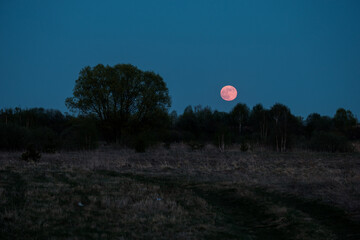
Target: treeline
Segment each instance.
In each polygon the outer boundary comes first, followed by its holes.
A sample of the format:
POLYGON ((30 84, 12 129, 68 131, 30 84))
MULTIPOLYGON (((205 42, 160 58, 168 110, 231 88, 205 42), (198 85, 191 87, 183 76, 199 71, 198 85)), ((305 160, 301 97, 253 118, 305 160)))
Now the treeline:
POLYGON ((195 149, 200 148, 207 143, 215 144, 221 152, 233 144, 238 144, 243 151, 260 148, 282 152, 297 148, 317 151, 340 152, 346 152, 354 150, 350 141, 360 140, 360 131, 357 120, 351 112, 342 108, 338 109, 332 118, 315 113, 311 114, 305 119, 293 115, 287 106, 280 104, 276 104, 269 109, 264 108, 260 103, 251 109, 244 104, 238 103, 229 113, 225 112, 214 111, 207 107, 198 106, 194 107, 188 106, 180 116, 174 111, 169 114, 160 113, 152 115, 151 119, 145 119, 141 122, 135 119, 127 121, 127 125, 121 128, 122 134, 120 139, 115 139, 108 133, 112 131, 111 125, 104 125, 104 122, 95 115, 77 116, 65 115, 57 110, 47 110, 42 108, 22 109, 18 108, 0 110, 0 150, 22 150, 31 144, 43 152, 55 152, 61 150, 74 150, 93 149, 98 147, 99 142, 104 142, 131 147, 141 152, 151 145, 162 143, 167 147, 176 142, 185 142, 195 149))
POLYGON ((209 107, 187 107, 179 117, 176 112, 168 113, 171 103, 168 89, 162 77, 153 71, 144 71, 130 64, 117 64, 113 66, 99 64, 93 67, 86 66, 80 72, 75 84, 72 97, 66 98, 65 103, 69 110, 78 114, 74 116, 64 114, 57 110, 46 110, 42 108, 25 109, 4 109, 0 111, 0 149, 5 150, 36 149, 46 152, 54 152, 58 150, 92 149, 97 147, 99 141, 119 145, 125 145, 134 149, 139 152, 145 151, 149 146, 159 143, 164 143, 166 148, 176 142, 187 142, 194 150, 203 147, 205 143, 212 143, 219 147, 219 151, 224 151, 227 146, 238 143, 243 151, 260 147, 271 149, 280 152, 284 152, 296 147, 318 151, 342 152, 353 151, 350 141, 360 139, 360 132, 357 124, 357 120, 351 112, 342 108, 338 109, 333 118, 314 113, 308 116, 306 120, 293 115, 288 107, 282 104, 276 104, 269 109, 265 109, 260 103, 250 110, 245 104, 239 103, 228 113, 211 110, 209 107))
POLYGON ((12 109, 0 109, 0 150, 22 150, 31 145, 35 146, 39 150, 43 152, 54 152, 61 149, 67 150, 86 149, 90 149, 95 148, 99 137, 95 120, 90 117, 74 117, 67 114, 65 115, 57 110, 40 108, 24 109, 18 108, 12 109))
POLYGON ((288 107, 282 104, 275 104, 269 109, 264 108, 261 104, 257 104, 251 110, 246 104, 238 103, 229 113, 223 112, 213 111, 208 107, 187 107, 182 115, 176 116, 175 111, 170 115, 172 120, 171 141, 182 141, 202 144, 210 141, 222 150, 227 146, 235 143, 240 144, 242 150, 261 147, 280 152, 284 152, 294 148, 318 151, 339 152, 346 152, 354 150, 351 141, 360 140, 360 130, 357 120, 350 110, 339 108, 332 118, 315 113, 311 114, 305 119, 293 115, 288 107))

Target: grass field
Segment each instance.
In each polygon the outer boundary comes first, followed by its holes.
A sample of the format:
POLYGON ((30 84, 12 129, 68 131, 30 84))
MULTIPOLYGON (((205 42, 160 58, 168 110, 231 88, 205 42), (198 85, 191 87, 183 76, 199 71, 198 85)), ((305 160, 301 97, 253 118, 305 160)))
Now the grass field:
POLYGON ((29 163, 18 160, 21 153, 0 153, 0 239, 360 239, 360 153, 334 154, 303 152, 277 153, 271 152, 260 152, 244 153, 234 147, 222 153, 209 146, 201 151, 190 151, 186 145, 177 145, 168 150, 159 147, 140 154, 127 149, 103 149, 86 152, 66 152, 54 154, 44 154, 39 163, 29 163))

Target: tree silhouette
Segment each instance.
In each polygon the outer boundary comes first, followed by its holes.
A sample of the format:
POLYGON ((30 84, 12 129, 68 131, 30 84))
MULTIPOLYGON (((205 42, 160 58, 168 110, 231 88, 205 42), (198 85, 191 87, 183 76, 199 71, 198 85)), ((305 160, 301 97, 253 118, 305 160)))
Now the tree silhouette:
POLYGON ((257 133, 259 137, 262 142, 265 142, 267 138, 269 130, 269 112, 268 110, 263 108, 262 104, 256 104, 252 109, 250 116, 250 123, 252 126, 253 130, 257 133))
POLYGON ((305 122, 306 124, 305 129, 307 137, 310 138, 314 132, 323 131, 331 131, 333 128, 333 122, 331 118, 326 116, 321 116, 320 114, 316 113, 311 113, 307 118, 305 122))
POLYGON ((343 108, 339 108, 333 118, 334 122, 336 128, 343 133, 345 133, 351 129, 352 128, 356 126, 357 122, 357 121, 353 114, 350 110, 346 110, 343 108))
POLYGON ((232 110, 230 113, 231 118, 234 124, 238 130, 239 135, 241 136, 242 134, 243 128, 245 123, 248 121, 249 117, 250 110, 249 109, 246 105, 247 104, 238 103, 232 110))
POLYGON ((143 122, 155 112, 161 111, 166 112, 168 107, 170 107, 170 99, 166 85, 161 76, 153 72, 145 71, 145 72, 130 64, 118 64, 113 67, 100 64, 92 68, 88 66, 82 69, 79 77, 76 81, 73 93, 73 97, 66 98, 66 106, 73 111, 79 111, 83 114, 96 114, 108 140, 118 141, 126 127, 130 124, 130 121, 143 122))
POLYGON ((276 103, 270 110, 270 115, 272 119, 273 127, 273 132, 274 134, 276 151, 282 151, 280 152, 286 151, 286 149, 288 142, 288 134, 289 136, 288 129, 289 125, 288 123, 291 116, 291 114, 289 108, 282 104, 276 103))

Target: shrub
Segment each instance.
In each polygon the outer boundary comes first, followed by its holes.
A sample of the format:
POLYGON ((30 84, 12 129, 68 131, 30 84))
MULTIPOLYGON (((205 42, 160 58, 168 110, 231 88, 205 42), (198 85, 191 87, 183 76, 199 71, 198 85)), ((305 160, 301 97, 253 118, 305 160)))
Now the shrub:
POLYGON ((169 150, 171 147, 171 143, 169 142, 164 142, 163 145, 165 149, 169 150))
POLYGON ((31 145, 28 145, 26 151, 21 155, 21 159, 25 161, 34 160, 32 161, 37 162, 41 157, 41 156, 40 152, 38 152, 33 144, 29 144, 31 145))
POLYGON ((353 147, 345 136, 332 132, 326 132, 320 131, 322 132, 314 132, 310 141, 309 148, 316 151, 335 152, 350 152, 354 150, 354 148, 353 147))
POLYGON ((155 145, 159 142, 158 139, 159 139, 158 134, 156 131, 138 131, 140 132, 135 132, 132 134, 128 133, 128 132, 122 136, 122 141, 126 146, 131 148, 135 150, 137 152, 144 152, 150 147, 155 145))
POLYGON ((243 152, 249 151, 248 150, 249 148, 247 143, 244 141, 242 141, 240 146, 240 150, 243 152))
POLYGON ((145 139, 141 138, 142 137, 137 137, 134 143, 134 148, 136 152, 141 153, 145 152, 148 146, 148 145, 145 139))
POLYGON ((203 149, 205 145, 202 143, 194 141, 191 141, 186 144, 189 145, 192 151, 198 150, 202 150, 203 149))
POLYGON ((169 149, 171 144, 176 142, 180 142, 182 140, 182 136, 180 132, 173 130, 168 130, 170 131, 166 131, 162 137, 162 140, 164 143, 165 148, 169 149))

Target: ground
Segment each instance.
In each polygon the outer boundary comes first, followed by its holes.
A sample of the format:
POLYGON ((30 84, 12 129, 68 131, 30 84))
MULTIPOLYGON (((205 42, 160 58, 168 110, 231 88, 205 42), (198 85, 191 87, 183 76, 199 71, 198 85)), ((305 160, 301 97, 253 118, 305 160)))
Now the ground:
POLYGON ((145 153, 136 153, 127 149, 101 149, 93 151, 67 152, 52 154, 44 154, 38 163, 29 163, 19 160, 21 152, 4 152, 0 154, 0 239, 360 239, 360 153, 336 154, 301 152, 275 153, 262 151, 243 153, 237 147, 221 152, 209 146, 200 151, 192 151, 185 145, 176 145, 168 149, 157 147, 145 153))

